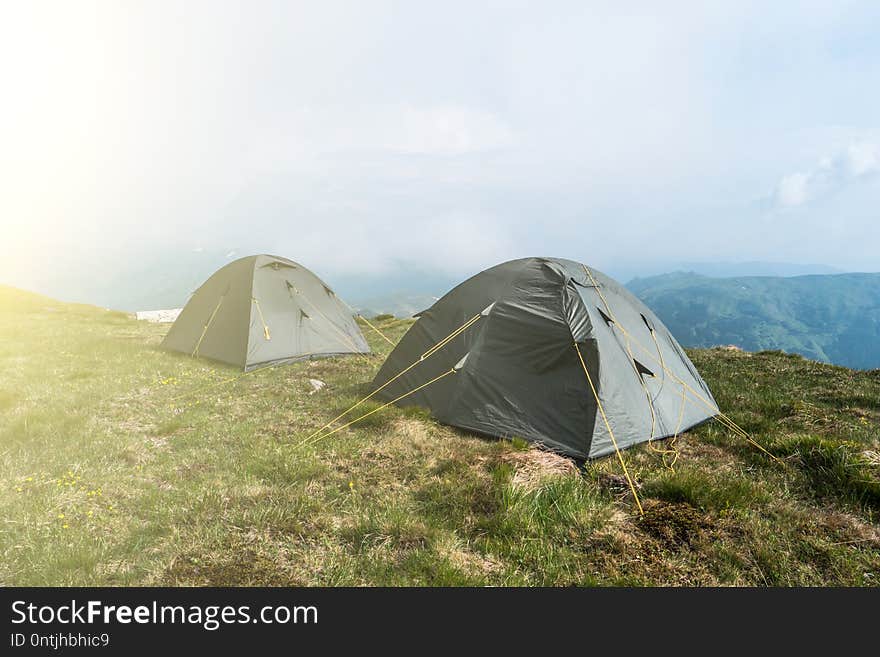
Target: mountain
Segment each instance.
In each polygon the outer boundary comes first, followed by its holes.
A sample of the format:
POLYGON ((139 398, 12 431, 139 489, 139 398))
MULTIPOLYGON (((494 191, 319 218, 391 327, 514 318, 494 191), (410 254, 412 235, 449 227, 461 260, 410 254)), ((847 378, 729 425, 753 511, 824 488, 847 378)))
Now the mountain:
POLYGON ((844 271, 827 265, 771 262, 757 261, 747 261, 745 262, 687 262, 674 269, 714 277, 770 276, 787 277, 810 275, 843 274, 844 271))
POLYGON ((679 273, 631 280, 627 287, 654 310, 678 340, 685 346, 702 347, 725 344, 734 344, 748 351, 772 349, 795 353, 817 360, 859 369, 880 368, 880 273, 817 275, 787 277, 751 277, 713 278, 693 273, 679 273))
POLYGON ((357 302, 353 305, 359 313, 367 317, 371 317, 383 314, 390 314, 400 318, 409 318, 433 305, 440 297, 427 294, 421 294, 401 292, 374 297, 357 302))

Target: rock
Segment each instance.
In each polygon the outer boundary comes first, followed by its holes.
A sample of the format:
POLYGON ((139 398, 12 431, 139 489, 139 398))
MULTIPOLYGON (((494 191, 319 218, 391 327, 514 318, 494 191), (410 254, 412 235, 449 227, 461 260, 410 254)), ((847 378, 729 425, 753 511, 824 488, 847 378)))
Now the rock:
POLYGON ((175 309, 169 309, 149 311, 139 311, 135 313, 136 319, 143 320, 155 323, 171 323, 175 321, 182 310, 180 307, 175 309))

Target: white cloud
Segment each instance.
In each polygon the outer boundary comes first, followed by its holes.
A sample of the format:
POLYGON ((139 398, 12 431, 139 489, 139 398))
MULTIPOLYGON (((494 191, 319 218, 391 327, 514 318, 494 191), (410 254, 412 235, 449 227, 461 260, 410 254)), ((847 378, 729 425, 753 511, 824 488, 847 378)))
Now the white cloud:
POLYGON ((774 197, 776 208, 792 208, 805 205, 814 200, 836 192, 851 184, 861 181, 880 171, 880 145, 872 141, 863 140, 851 143, 831 156, 822 158, 812 169, 802 172, 796 172, 783 176, 777 186, 774 197))
POLYGON ((289 162, 295 165, 306 163, 313 166, 313 158, 321 155, 366 152, 389 154, 448 156, 476 154, 514 145, 514 132, 499 115, 481 108, 460 104, 437 105, 395 104, 317 105, 304 108, 281 116, 261 130, 261 143, 251 147, 251 158, 256 162, 289 162))
MULTIPOLYGON (((611 261, 644 257, 644 248, 680 259, 693 250, 711 250, 719 258, 759 258, 758 249, 773 243, 776 258, 803 260, 811 248, 849 260, 854 240, 815 232, 801 246, 792 243, 790 225, 769 223, 760 208, 743 206, 762 189, 766 205, 828 215, 820 200, 834 200, 835 221, 863 237, 874 230, 880 185, 855 183, 880 174, 880 133, 863 131, 880 117, 877 78, 880 51, 870 29, 880 15, 870 2, 846 12, 820 3, 629 3, 626 12, 613 3, 567 0, 547 8, 534 3, 291 2, 267 0, 246 11, 238 0, 193 0, 189 3, 103 3, 62 11, 68 3, 0 3, 0 78, 9 80, 8 102, 0 106, 0 178, 6 183, 0 203, 0 279, 27 286, 30 277, 44 276, 44 259, 100 247, 124 259, 133 252, 162 253, 172 248, 271 250, 342 271, 383 271, 405 260, 462 274, 501 259, 537 252, 611 261), (729 217, 742 223, 744 237, 760 230, 764 239, 738 244, 729 238, 729 217)), ((878 267, 877 254, 864 257, 861 267, 878 267)), ((80 257, 85 278, 95 258, 80 257)))
POLYGON ((276 249, 317 270, 334 274, 384 275, 396 271, 402 266, 418 271, 433 271, 456 275, 478 271, 502 261, 522 255, 510 233, 509 226, 500 218, 481 211, 451 210, 412 217, 410 222, 415 228, 404 226, 399 219, 353 221, 346 217, 328 217, 322 222, 320 231, 306 230, 297 233, 295 238, 278 240, 276 249))
POLYGON ((808 199, 810 175, 806 173, 793 173, 783 177, 778 186, 777 193, 777 198, 779 205, 786 207, 798 206, 804 204, 808 199))
POLYGON ((848 167, 854 177, 859 177, 874 173, 880 170, 880 145, 873 143, 863 143, 850 144, 846 154, 848 167))
POLYGON ((378 125, 386 129, 388 138, 384 146, 390 150, 406 153, 451 155, 470 153, 509 146, 513 143, 513 134, 509 127, 494 114, 482 110, 456 106, 422 108, 410 106, 404 106, 392 112, 382 112, 378 125))
POLYGON ((477 271, 510 258, 517 251, 507 225, 497 217, 482 212, 454 211, 448 214, 432 218, 422 224, 419 233, 419 241, 413 245, 406 236, 401 235, 400 243, 391 245, 386 257, 392 257, 400 253, 414 264, 426 264, 439 271, 452 274, 470 271, 477 271))

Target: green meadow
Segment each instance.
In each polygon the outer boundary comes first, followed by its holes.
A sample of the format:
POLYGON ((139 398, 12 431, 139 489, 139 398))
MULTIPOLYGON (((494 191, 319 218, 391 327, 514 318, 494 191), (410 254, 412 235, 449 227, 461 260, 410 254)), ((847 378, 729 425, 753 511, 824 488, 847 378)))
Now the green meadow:
MULTIPOLYGON (((716 422, 705 424, 671 441, 625 451, 645 512, 640 516, 614 457, 580 465, 517 440, 491 440, 438 424, 423 412, 389 407, 328 438, 304 443, 307 437, 363 395, 391 345, 363 326, 375 354, 307 361, 243 375, 234 369, 158 349, 167 326, 139 322, 124 313, 65 303, 0 286, 0 585, 770 585, 880 585, 880 371, 859 372, 780 353, 711 349, 688 351, 724 411, 780 460, 774 461, 716 422), (327 384, 315 392, 310 378, 327 384)), ((394 341, 411 322, 385 317, 373 322, 394 341)))

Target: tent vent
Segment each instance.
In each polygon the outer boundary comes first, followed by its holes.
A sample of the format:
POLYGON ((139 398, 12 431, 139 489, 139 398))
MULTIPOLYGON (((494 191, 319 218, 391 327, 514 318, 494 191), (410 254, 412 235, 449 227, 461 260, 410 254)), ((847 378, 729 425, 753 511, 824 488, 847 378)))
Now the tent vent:
POLYGON ((613 324, 614 322, 606 313, 602 311, 602 309, 597 307, 597 309, 603 319, 606 323, 609 326, 613 324))
POLYGON ((311 318, 304 310, 300 309, 300 315, 301 319, 303 318, 307 319, 311 319, 311 318))
POLYGON ((648 329, 649 331, 653 333, 654 329, 654 328, 647 318, 644 314, 640 313, 640 315, 644 323, 648 329))
POLYGON ((277 261, 275 261, 262 265, 261 268, 270 268, 277 271, 283 268, 296 269, 295 265, 281 262, 277 261))
POLYGON ((633 359, 636 369, 640 375, 645 376, 655 377, 654 372, 649 369, 637 360, 633 359))

